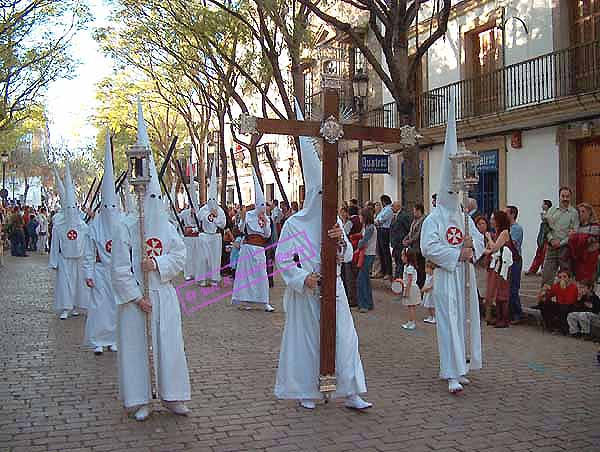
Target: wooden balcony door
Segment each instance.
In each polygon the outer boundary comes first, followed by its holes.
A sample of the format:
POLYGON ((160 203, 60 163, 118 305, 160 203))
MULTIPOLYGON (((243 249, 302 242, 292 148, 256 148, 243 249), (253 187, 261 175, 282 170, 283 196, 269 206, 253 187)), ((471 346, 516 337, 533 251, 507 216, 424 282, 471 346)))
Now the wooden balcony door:
POLYGON ((501 35, 500 30, 496 28, 494 21, 465 34, 466 69, 467 80, 463 88, 464 92, 460 94, 462 111, 467 115, 477 116, 497 112, 501 104, 502 95, 501 66, 501 35))
POLYGON ((576 180, 577 202, 586 202, 592 205, 596 213, 600 215, 600 138, 596 138, 591 140, 578 143, 576 165, 576 180))
POLYGON ((572 7, 571 12, 571 44, 575 47, 573 55, 572 66, 572 92, 577 93, 600 89, 600 0, 571 0, 572 7), (597 45, 585 45, 591 43, 597 43, 597 45))

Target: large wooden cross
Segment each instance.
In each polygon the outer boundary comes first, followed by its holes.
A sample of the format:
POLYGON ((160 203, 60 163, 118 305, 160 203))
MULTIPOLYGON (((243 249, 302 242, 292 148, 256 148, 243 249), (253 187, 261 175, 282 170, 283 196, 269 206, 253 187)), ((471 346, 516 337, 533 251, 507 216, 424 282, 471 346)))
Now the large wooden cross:
POLYGON ((244 115, 240 119, 240 131, 244 134, 273 134, 294 136, 318 137, 323 138, 322 164, 323 170, 322 235, 321 246, 320 327, 320 365, 319 390, 326 394, 336 390, 335 366, 336 340, 336 263, 337 245, 328 238, 328 230, 337 223, 338 177, 338 143, 339 139, 371 141, 373 142, 415 145, 417 135, 414 128, 407 126, 399 129, 340 124, 339 119, 339 83, 325 78, 322 89, 323 121, 303 121, 260 118, 244 115))

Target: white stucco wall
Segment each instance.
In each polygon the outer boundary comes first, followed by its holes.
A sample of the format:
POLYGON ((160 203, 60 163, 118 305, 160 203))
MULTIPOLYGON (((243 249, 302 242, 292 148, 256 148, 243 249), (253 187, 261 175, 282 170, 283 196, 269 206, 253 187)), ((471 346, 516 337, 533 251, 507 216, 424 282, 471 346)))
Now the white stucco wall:
MULTIPOLYGON (((553 51, 552 5, 555 0, 514 0, 507 3, 506 12, 506 27, 505 64, 509 65, 545 54, 553 51), (522 19, 528 28, 527 34, 521 24, 515 17, 522 19)), ((460 64, 464 64, 465 58, 464 43, 460 41, 461 32, 471 29, 477 18, 482 25, 494 14, 498 2, 490 1, 464 14, 450 20, 445 40, 441 38, 431 47, 427 55, 428 61, 428 89, 433 89, 453 83, 460 80, 460 64)))
MULTIPOLYGON (((518 221, 524 229, 523 255, 524 259, 524 271, 529 267, 536 251, 536 241, 540 220, 539 213, 543 199, 550 199, 553 203, 557 202, 559 183, 559 167, 558 146, 556 142, 556 127, 547 128, 523 132, 521 149, 512 149, 509 141, 506 159, 506 194, 507 204, 517 206, 519 210, 519 216, 518 221)), ((429 175, 430 179, 429 190, 430 195, 438 191, 443 145, 436 145, 429 153, 429 175)))
POLYGON ((389 156, 389 174, 383 176, 384 193, 381 194, 386 194, 390 196, 393 200, 397 200, 398 196, 400 180, 400 175, 398 171, 398 153, 393 155, 389 156))
POLYGON ((507 155, 507 203, 519 207, 519 216, 518 221, 524 229, 523 255, 524 259, 524 271, 528 268, 536 252, 536 240, 539 227, 541 204, 543 199, 549 199, 556 205, 558 195, 559 183, 559 158, 555 126, 522 133, 522 149, 512 149, 509 144, 507 155))

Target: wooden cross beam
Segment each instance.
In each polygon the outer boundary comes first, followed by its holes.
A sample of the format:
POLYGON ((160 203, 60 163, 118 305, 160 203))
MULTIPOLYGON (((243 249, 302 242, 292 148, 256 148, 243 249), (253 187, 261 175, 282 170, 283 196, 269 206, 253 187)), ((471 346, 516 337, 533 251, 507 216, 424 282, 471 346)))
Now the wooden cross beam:
POLYGON ((325 394, 336 390, 335 368, 336 326, 336 266, 337 246, 328 237, 328 230, 337 223, 338 175, 338 143, 340 139, 371 141, 375 142, 414 145, 418 136, 414 128, 407 126, 397 129, 344 124, 339 123, 339 92, 335 84, 331 85, 331 79, 325 79, 322 91, 322 99, 324 122, 314 121, 276 120, 243 115, 240 119, 240 131, 244 134, 274 134, 294 136, 319 137, 324 139, 323 143, 322 162, 323 174, 322 178, 323 188, 321 245, 320 328, 320 365, 319 390, 325 394))

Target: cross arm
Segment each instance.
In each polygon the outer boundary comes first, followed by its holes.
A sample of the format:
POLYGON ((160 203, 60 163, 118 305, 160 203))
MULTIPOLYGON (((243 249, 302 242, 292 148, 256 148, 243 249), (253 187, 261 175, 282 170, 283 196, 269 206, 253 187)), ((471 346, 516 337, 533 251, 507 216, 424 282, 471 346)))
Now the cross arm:
MULTIPOLYGON (((243 134, 269 134, 297 136, 322 137, 321 127, 323 123, 316 121, 308 121, 286 120, 260 118, 247 115, 240 116, 240 132, 243 134)), ((359 140, 392 144, 414 145, 420 136, 412 126, 404 126, 400 128, 372 127, 352 124, 342 124, 343 135, 340 139, 349 140, 359 140)))

